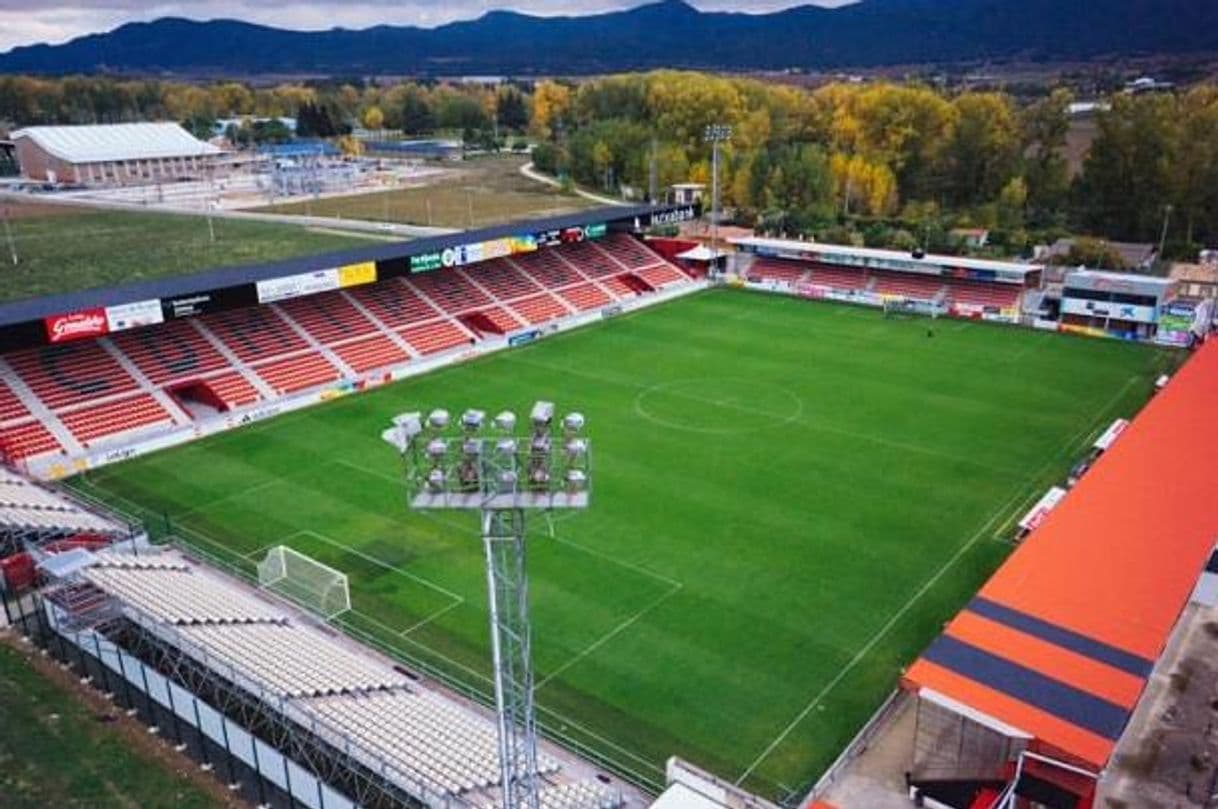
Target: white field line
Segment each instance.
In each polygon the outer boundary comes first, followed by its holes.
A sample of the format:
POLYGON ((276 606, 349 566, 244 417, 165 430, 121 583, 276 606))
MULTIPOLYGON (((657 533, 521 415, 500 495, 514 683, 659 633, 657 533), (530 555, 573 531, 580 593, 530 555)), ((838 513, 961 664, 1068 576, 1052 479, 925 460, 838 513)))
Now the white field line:
POLYGON ((1045 464, 1028 478, 1028 485, 1032 490, 1006 520, 995 527, 993 538, 998 541, 1007 542, 1002 535, 1012 521, 1016 520, 1041 493, 1035 486, 1043 476, 1049 472, 1053 466, 1063 460, 1067 460, 1091 443, 1104 429, 1112 409, 1138 379, 1136 375, 1130 377, 1122 387, 1097 411, 1097 415, 1083 426, 1080 431, 1063 444, 1061 451, 1048 460, 1045 464))
POLYGON ((845 678, 879 643, 917 602, 939 582, 942 578, 985 534, 987 529, 1013 505, 1018 497, 1018 493, 1006 501, 990 515, 978 530, 933 574, 921 586, 856 653, 846 664, 807 704, 785 728, 760 754, 735 781, 737 785, 741 784, 845 678))
MULTIPOLYGON (((640 756, 636 753, 598 734, 570 718, 538 703, 536 707, 539 713, 544 713, 556 719, 559 724, 572 728, 581 734, 595 740, 600 744, 652 770, 663 770, 656 763, 640 756)), ((441 660, 453 668, 464 672, 476 680, 488 686, 493 686, 493 680, 485 674, 470 667, 434 649, 410 636, 399 635, 397 631, 374 618, 357 610, 350 611, 360 616, 362 620, 379 627, 392 635, 397 635, 401 640, 418 648, 437 659, 441 660)))
POLYGON ((647 614, 677 594, 683 589, 683 585, 678 583, 656 598, 649 602, 634 614, 621 622, 598 639, 551 672, 536 684, 535 690, 540 690, 548 683, 593 653, 633 625, 647 614))
POLYGON ((387 563, 351 546, 310 529, 305 529, 293 533, 285 537, 283 541, 302 535, 308 535, 334 547, 347 552, 370 563, 410 579, 455 601, 464 602, 464 597, 429 580, 412 573, 401 567, 387 563))
MULTIPOLYGON (((695 403, 721 407, 748 415, 758 415, 780 421, 784 424, 800 424, 811 430, 884 446, 911 453, 924 455, 979 468, 1008 477, 1020 477, 1019 473, 1005 468, 994 467, 971 458, 938 451, 929 447, 895 441, 868 433, 829 427, 809 420, 803 416, 803 399, 779 387, 801 404, 801 413, 793 418, 788 414, 771 413, 751 406, 726 403, 665 387, 664 394, 695 403)), ((558 366, 506 355, 510 361, 555 372, 577 376, 636 390, 635 410, 639 411, 638 400, 654 387, 577 369, 558 366)), ((646 412, 640 412, 641 417, 648 418, 646 412)))
POLYGON ((282 541, 264 545, 254 550, 240 555, 249 561, 257 561, 256 556, 282 544, 282 541))
POLYGON ((671 587, 681 588, 685 583, 648 569, 634 563, 622 560, 610 554, 590 548, 559 536, 551 534, 551 538, 558 543, 584 553, 619 566, 638 574, 661 582, 671 587))
MULTIPOLYGON (((984 522, 979 530, 963 545, 947 561, 889 620, 846 665, 803 709, 737 779, 736 784, 742 783, 807 716, 883 638, 909 609, 929 591, 980 539, 994 522, 1016 504, 1023 487, 1001 506, 984 522)), ((1091 438, 1106 417, 1107 411, 1114 406, 1136 380, 1137 376, 1131 376, 1124 386, 1101 408, 1099 417, 1090 421, 1065 445, 1066 449, 1050 460, 1028 479, 1028 485, 1036 481, 1064 456, 1071 454, 1080 442, 1091 438)))
POLYGON ((277 476, 248 487, 191 507, 175 514, 169 514, 170 520, 180 519, 189 515, 199 513, 210 510, 216 506, 229 501, 270 488, 276 485, 287 482, 287 478, 277 476))
POLYGON ((444 607, 440 608, 409 626, 399 632, 400 636, 404 637, 427 625, 451 611, 463 605, 465 601, 455 601, 444 607))

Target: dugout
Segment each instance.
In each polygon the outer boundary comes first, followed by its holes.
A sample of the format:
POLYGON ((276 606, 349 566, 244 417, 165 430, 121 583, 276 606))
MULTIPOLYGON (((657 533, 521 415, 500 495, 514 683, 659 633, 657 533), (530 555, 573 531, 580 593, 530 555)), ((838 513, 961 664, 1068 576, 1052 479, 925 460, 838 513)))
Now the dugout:
POLYGON ((903 686, 918 696, 919 721, 910 774, 911 789, 943 795, 940 805, 969 809, 983 792, 1072 809, 1092 806, 1094 788, 1119 742, 1179 619, 1212 557, 1218 517, 1211 507, 1214 475, 1208 459, 1218 452, 1218 424, 1210 415, 1218 405, 1218 345, 1205 345, 1096 462, 1091 471, 1022 544, 905 674, 903 686), (1161 480, 1164 467, 1175 470, 1169 486, 1161 480))

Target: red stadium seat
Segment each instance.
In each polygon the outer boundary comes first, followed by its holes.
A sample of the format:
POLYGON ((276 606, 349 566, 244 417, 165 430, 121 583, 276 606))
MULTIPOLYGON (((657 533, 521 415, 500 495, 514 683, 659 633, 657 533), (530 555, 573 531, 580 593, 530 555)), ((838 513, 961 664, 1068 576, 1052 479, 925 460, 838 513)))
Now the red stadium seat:
POLYGON ((612 298, 592 283, 585 283, 560 291, 560 295, 573 306, 582 311, 597 309, 613 302, 612 298))
POLYGON ((308 349, 308 345, 271 307, 248 307, 204 316, 202 320, 206 327, 243 361, 249 363, 308 349))
POLYGON ((109 438, 137 430, 159 426, 168 426, 173 424, 172 416, 149 394, 139 394, 135 396, 101 403, 59 414, 59 418, 81 444, 87 447, 100 439, 109 438))
POLYGON ((431 321, 441 318, 443 313, 426 301, 408 284, 398 280, 392 280, 348 290, 344 293, 362 305, 385 326, 394 329, 431 321))
POLYGON ((205 339, 192 323, 185 321, 173 321, 158 327, 139 329, 114 335, 111 340, 153 383, 160 385, 186 378, 195 377, 228 367, 229 363, 220 352, 205 339))
POLYGON ((63 408, 98 398, 136 390, 139 385, 98 342, 77 342, 63 345, 11 353, 6 356, 8 363, 34 393, 51 409, 63 408))
POLYGON ((274 390, 281 395, 295 393, 340 379, 340 372, 327 360, 319 354, 312 352, 258 363, 253 366, 256 373, 274 390))
POLYGON ((327 345, 344 340, 375 333, 377 327, 338 291, 291 300, 277 305, 282 311, 320 343, 327 345))
POLYGON ((435 323, 406 328, 401 331, 402 336, 419 354, 428 355, 438 353, 458 347, 472 344, 473 340, 457 326, 447 321, 441 321, 435 323))
POLYGON ((374 335, 333 347, 334 352, 357 373, 365 373, 372 370, 407 363, 410 357, 400 346, 385 335, 374 335))

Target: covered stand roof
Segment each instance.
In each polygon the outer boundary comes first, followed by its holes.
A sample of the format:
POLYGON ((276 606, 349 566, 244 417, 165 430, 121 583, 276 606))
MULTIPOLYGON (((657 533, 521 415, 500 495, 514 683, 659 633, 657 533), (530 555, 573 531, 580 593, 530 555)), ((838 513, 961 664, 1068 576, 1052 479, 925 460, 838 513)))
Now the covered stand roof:
POLYGON ((1105 766, 1214 546, 1218 530, 1212 463, 1218 444, 1218 343, 1208 343, 1151 403, 1046 521, 1025 541, 906 674, 906 685, 935 692, 1098 768, 1105 766))
POLYGON ((178 124, 171 123, 140 123, 70 126, 38 126, 21 129, 11 133, 15 142, 26 137, 55 157, 73 164, 194 156, 218 155, 221 150, 210 144, 197 139, 178 124))

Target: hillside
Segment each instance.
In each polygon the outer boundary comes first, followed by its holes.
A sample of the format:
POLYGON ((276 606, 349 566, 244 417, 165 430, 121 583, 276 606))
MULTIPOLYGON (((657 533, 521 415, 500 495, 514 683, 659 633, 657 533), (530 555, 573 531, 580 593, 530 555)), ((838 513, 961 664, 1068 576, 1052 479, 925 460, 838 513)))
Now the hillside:
POLYGON ((946 63, 977 60, 1074 60, 1112 55, 1130 56, 1218 50, 1218 4, 1210 0, 867 0, 837 9, 806 6, 768 14, 702 12, 678 0, 667 0, 625 11, 578 17, 538 17, 502 11, 432 29, 380 26, 362 30, 292 31, 228 20, 202 22, 173 18, 124 25, 110 32, 84 36, 63 44, 18 47, 0 56, 0 72, 61 73, 92 72, 398 74, 581 74, 661 67, 756 69, 868 67, 908 63, 946 63))

